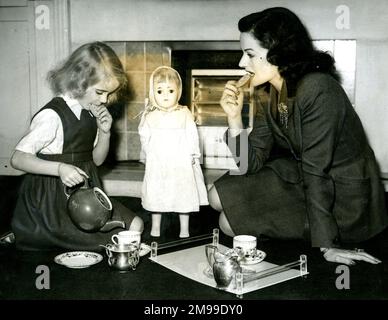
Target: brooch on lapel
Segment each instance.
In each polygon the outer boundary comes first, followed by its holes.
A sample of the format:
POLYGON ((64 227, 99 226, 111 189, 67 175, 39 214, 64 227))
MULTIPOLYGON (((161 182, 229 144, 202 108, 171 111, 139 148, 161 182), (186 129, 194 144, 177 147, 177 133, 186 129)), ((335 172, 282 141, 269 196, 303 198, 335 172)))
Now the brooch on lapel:
POLYGON ((280 116, 280 122, 283 127, 284 125, 286 129, 288 126, 288 109, 287 105, 282 102, 278 104, 278 109, 280 116))

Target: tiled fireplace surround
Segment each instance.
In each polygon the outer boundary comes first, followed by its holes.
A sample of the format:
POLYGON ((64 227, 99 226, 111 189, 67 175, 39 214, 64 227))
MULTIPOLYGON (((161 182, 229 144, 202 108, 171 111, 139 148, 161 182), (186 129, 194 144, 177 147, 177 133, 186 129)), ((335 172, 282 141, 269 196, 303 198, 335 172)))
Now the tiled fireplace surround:
MULTIPOLYGON (((111 110, 114 121, 111 140, 111 148, 110 153, 105 165, 101 169, 101 175, 103 182, 105 191, 111 196, 118 196, 141 197, 141 187, 144 174, 144 165, 138 162, 140 151, 140 140, 138 132, 138 128, 140 117, 136 117, 144 108, 145 98, 148 97, 149 87, 149 78, 154 69, 162 65, 172 66, 171 47, 176 48, 172 43, 159 42, 106 42, 115 50, 122 62, 128 77, 130 95, 128 103, 123 108, 111 110)), ((205 182, 210 185, 220 176, 226 172, 225 170, 204 169, 205 182)), ((228 50, 239 49, 238 42, 231 45, 228 50)), ((197 43, 195 48, 204 50, 203 43, 197 43)), ((185 48, 186 43, 181 43, 177 45, 185 48)), ((217 44, 211 47, 217 49, 217 44)))
MULTIPOLYGON (((111 195, 140 197, 141 185, 144 173, 144 166, 135 161, 139 159, 140 149, 140 141, 138 133, 138 125, 141 117, 136 117, 144 108, 144 103, 149 91, 149 78, 153 70, 162 65, 172 66, 172 52, 177 46, 185 51, 185 46, 193 48, 192 43, 181 43, 174 46, 170 42, 152 41, 142 42, 116 41, 114 42, 105 42, 113 48, 120 58, 128 75, 130 95, 128 103, 124 107, 113 109, 112 113, 114 120, 112 134, 110 155, 107 160, 108 165, 102 168, 102 177, 106 191, 111 195)), ((343 86, 353 104, 354 102, 354 92, 355 62, 356 45, 355 41, 319 40, 314 42, 318 48, 332 52, 336 61, 337 66, 343 78, 343 86)), ((226 170, 217 170, 205 169, 204 174, 209 185, 226 170)), ((226 50, 239 50, 239 42, 228 42, 226 50)), ((210 45, 212 49, 220 50, 224 49, 225 43, 215 42, 210 45)), ((200 50, 206 50, 209 44, 198 42, 193 46, 200 50)), ((237 68, 237 63, 233 64, 223 68, 237 68)), ((180 63, 186 64, 185 60, 180 63)), ((185 76, 181 74, 184 81, 185 76)))
MULTIPOLYGON (((238 41, 224 42, 176 42, 142 41, 137 42, 129 41, 116 41, 114 42, 107 42, 115 51, 121 59, 128 77, 130 94, 129 101, 124 108, 112 110, 114 121, 110 159, 117 161, 139 160, 140 140, 137 131, 140 117, 135 118, 144 108, 144 102, 149 90, 149 78, 153 70, 159 66, 164 65, 171 66, 173 57, 177 56, 171 53, 183 50, 202 51, 192 60, 197 60, 196 68, 206 68, 206 63, 220 66, 226 69, 237 68, 238 60, 241 54, 238 41), (230 56, 218 54, 209 54, 210 50, 224 50, 238 52, 238 55, 230 56)), ((331 51, 336 61, 336 65, 342 75, 343 85, 352 103, 354 103, 355 52, 356 46, 355 41, 321 40, 313 41, 317 47, 325 51, 331 51)), ((178 63, 183 64, 183 69, 190 68, 190 62, 184 59, 178 63)), ((181 73, 183 81, 185 81, 185 75, 181 73)))
POLYGON ((117 161, 135 160, 139 160, 140 144, 139 136, 137 131, 140 117, 135 118, 144 108, 144 102, 149 90, 149 78, 153 70, 160 65, 171 65, 171 55, 169 47, 160 42, 107 42, 115 51, 119 56, 123 64, 128 77, 130 94, 129 101, 126 105, 124 110, 113 114, 114 120, 113 135, 114 139, 111 152, 117 161))

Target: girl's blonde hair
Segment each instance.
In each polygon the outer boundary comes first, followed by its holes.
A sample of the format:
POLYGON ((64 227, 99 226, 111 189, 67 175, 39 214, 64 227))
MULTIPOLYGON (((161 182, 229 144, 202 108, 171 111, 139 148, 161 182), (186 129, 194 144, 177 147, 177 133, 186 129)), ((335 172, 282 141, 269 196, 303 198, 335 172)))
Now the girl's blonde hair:
POLYGON ((55 95, 69 93, 75 99, 82 98, 89 87, 107 78, 114 77, 119 83, 119 89, 112 94, 109 98, 109 104, 127 97, 128 87, 128 80, 122 65, 118 57, 111 47, 104 43, 100 42, 94 42, 83 45, 74 51, 65 62, 55 69, 49 72, 47 78, 53 92, 55 95))

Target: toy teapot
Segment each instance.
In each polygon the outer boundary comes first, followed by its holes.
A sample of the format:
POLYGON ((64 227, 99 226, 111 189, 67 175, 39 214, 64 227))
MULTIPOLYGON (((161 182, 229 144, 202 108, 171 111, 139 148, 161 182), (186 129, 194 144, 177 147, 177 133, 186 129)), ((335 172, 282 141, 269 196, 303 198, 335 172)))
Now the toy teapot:
POLYGON ((125 228, 125 221, 117 221, 111 220, 113 206, 107 195, 99 188, 89 186, 88 179, 84 176, 84 185, 76 190, 69 192, 68 188, 65 185, 64 192, 68 198, 67 203, 67 211, 73 223, 81 230, 89 232, 95 232, 99 231, 106 232, 118 227, 125 228))

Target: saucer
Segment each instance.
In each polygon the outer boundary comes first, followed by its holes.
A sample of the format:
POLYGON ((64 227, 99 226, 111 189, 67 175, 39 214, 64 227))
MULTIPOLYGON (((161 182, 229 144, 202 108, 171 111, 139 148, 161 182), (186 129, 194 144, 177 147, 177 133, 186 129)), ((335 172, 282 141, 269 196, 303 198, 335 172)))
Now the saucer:
POLYGON ((75 251, 71 252, 67 252, 59 255, 54 258, 54 261, 58 264, 63 265, 69 268, 79 269, 86 268, 90 266, 98 263, 103 260, 102 255, 93 252, 81 251, 75 251))
POLYGON ((246 257, 242 260, 240 262, 241 265, 250 265, 259 263, 265 259, 266 255, 265 251, 257 250, 255 255, 251 257, 246 257))
POLYGON ((151 247, 148 245, 144 243, 141 243, 140 248, 139 255, 142 256, 146 255, 147 254, 151 251, 151 247))

